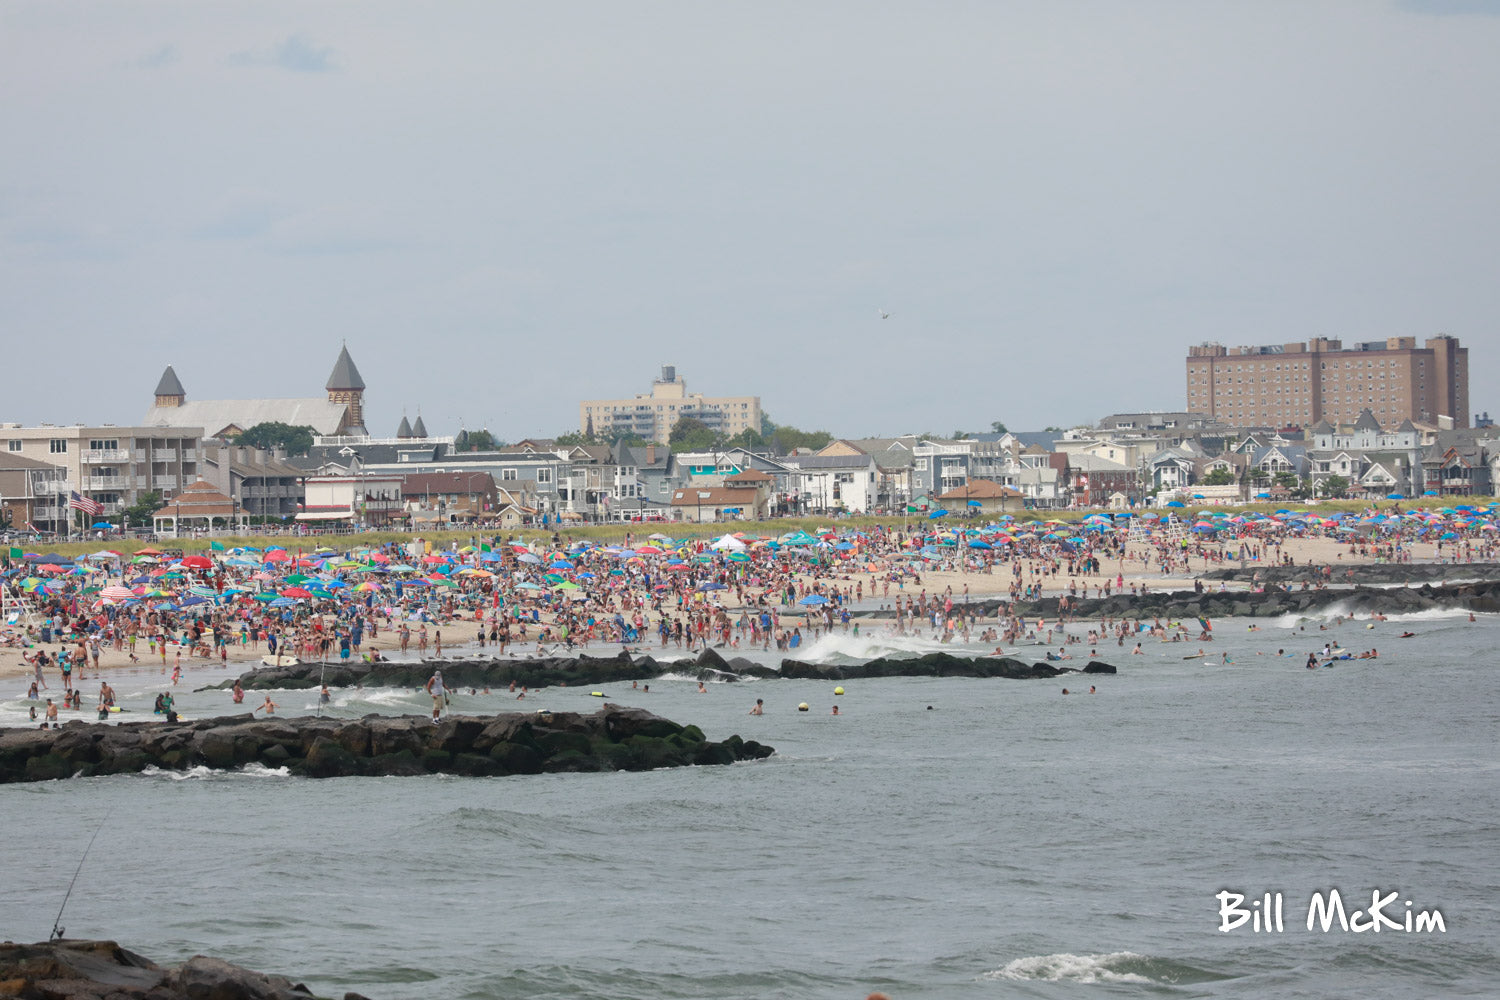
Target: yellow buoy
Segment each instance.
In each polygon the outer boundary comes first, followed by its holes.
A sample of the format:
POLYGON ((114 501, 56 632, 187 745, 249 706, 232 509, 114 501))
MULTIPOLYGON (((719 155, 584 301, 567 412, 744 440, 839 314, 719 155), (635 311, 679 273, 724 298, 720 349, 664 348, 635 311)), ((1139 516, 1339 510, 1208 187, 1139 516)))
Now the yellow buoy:
POLYGON ((844 694, 844 689, 841 685, 835 688, 833 693, 837 696, 840 696, 844 694))
POLYGON ((798 712, 805 712, 809 711, 809 705, 805 702, 799 703, 798 708, 798 712))

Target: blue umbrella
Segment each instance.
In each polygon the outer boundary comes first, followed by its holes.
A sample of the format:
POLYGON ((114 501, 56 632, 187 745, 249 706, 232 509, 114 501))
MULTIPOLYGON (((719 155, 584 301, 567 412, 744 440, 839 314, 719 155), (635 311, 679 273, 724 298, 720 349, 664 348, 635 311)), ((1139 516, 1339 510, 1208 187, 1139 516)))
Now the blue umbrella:
POLYGON ((930 519, 935 519, 949 513, 949 511, 943 509, 940 509, 929 512, 928 517, 930 519))
POLYGON ((798 605, 811 606, 826 604, 829 600, 825 596, 818 594, 809 594, 798 601, 798 605))
POLYGON ((1165 506, 1169 507, 1180 508, 1185 507, 1185 504, 1179 501, 1168 501, 1165 506))
POLYGON ((974 507, 982 507, 982 501, 976 500, 967 500, 967 506, 974 507))
POLYGON ((111 529, 115 527, 111 522, 103 521, 92 524, 90 529, 111 529))

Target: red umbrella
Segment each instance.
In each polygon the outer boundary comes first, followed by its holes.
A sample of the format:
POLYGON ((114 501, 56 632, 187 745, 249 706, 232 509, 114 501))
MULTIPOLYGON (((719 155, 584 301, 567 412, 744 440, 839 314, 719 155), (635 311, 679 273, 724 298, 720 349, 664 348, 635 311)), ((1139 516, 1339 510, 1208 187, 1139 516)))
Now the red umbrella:
POLYGON ((263 559, 264 562, 283 562, 292 558, 283 550, 278 549, 265 552, 263 559))
POLYGON ((279 596, 289 598, 299 598, 310 599, 313 595, 305 589, 300 587, 291 587, 279 592, 279 596))
POLYGON ((208 557, 194 555, 183 557, 180 561, 183 566, 191 568, 205 569, 212 568, 212 562, 208 557))

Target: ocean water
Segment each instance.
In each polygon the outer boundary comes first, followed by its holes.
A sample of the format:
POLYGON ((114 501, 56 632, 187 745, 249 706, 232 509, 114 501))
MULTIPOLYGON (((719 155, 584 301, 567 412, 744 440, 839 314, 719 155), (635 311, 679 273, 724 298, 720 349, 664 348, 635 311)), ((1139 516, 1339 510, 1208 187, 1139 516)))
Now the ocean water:
MULTIPOLYGON (((1332 997, 1493 996, 1500 967, 1500 711, 1493 662, 1500 620, 1454 613, 1329 626, 1331 619, 1217 622, 1211 659, 1183 660, 1199 642, 1100 648, 1120 675, 1040 681, 902 678, 843 683, 760 681, 712 684, 705 695, 685 676, 607 692, 721 738, 735 732, 777 747, 775 758, 734 767, 535 777, 301 780, 277 771, 162 773, 0 787, 0 935, 15 940, 45 939, 88 840, 99 831, 62 920, 70 936, 113 938, 164 963, 203 953, 291 976, 328 996, 355 989, 372 997, 849 998, 879 989, 895 997, 1332 997), (1385 913, 1439 909, 1445 933, 1307 931, 1308 900, 1336 887, 1350 910, 1367 908, 1374 889, 1401 894, 1385 913), (1284 932, 1220 931, 1219 891, 1284 894, 1284 932), (1306 653, 1336 639, 1355 652, 1376 646, 1381 658, 1305 670, 1306 653), (767 715, 746 714, 763 697, 767 715)), ((460 711, 597 709, 584 689, 547 689, 518 704, 506 693, 459 697, 460 711)), ((425 711, 417 691, 338 691, 332 713, 425 711)), ((933 648, 914 638, 838 636, 806 652, 851 659, 892 648, 933 648)), ((227 710, 225 693, 178 690, 182 712, 195 719, 227 710)), ((142 709, 165 680, 146 671, 115 682, 142 709)), ((283 713, 312 710, 312 692, 278 692, 283 713)), ((0 711, 13 724, 25 703, 7 697, 0 711)))

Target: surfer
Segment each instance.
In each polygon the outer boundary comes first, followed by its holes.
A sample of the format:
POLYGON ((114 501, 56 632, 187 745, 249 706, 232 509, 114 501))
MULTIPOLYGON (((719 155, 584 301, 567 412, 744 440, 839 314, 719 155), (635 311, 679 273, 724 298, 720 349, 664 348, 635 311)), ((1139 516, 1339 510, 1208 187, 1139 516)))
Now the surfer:
POLYGON ((1313 670, 1317 669, 1318 665, 1317 658, 1315 653, 1310 653, 1306 665, 1306 669, 1313 670))

